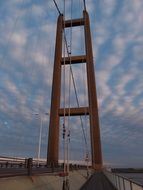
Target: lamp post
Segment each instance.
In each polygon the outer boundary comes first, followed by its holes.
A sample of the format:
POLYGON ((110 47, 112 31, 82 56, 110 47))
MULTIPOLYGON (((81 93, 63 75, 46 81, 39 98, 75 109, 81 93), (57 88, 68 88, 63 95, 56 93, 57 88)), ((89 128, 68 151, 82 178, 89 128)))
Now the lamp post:
POLYGON ((43 120, 43 115, 49 115, 49 113, 39 114, 41 113, 35 113, 35 115, 39 115, 40 117, 40 129, 39 136, 38 149, 37 161, 38 167, 39 165, 40 156, 41 150, 41 142, 42 134, 43 120))

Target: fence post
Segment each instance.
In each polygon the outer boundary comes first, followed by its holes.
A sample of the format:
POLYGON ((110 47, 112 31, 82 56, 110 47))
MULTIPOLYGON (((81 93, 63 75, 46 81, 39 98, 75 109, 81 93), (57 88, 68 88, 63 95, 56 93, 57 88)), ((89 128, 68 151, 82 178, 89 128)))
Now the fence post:
POLYGON ((28 158, 27 162, 28 176, 31 176, 32 174, 32 168, 33 158, 28 158))
POLYGON ((124 190, 125 190, 125 181, 123 177, 123 186, 124 190))
POLYGON ((132 190, 132 182, 130 180, 130 189, 132 190))
POLYGON ((117 182, 117 176, 115 174, 115 179, 116 189, 118 187, 117 182))

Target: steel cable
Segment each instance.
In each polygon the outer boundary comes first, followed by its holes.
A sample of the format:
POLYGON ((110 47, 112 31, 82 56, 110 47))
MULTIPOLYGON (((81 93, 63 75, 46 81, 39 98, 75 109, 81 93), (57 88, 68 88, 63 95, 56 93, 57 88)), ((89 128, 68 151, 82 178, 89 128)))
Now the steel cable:
POLYGON ((53 1, 57 10, 60 15, 62 14, 60 10, 56 1, 54 0, 53 1))

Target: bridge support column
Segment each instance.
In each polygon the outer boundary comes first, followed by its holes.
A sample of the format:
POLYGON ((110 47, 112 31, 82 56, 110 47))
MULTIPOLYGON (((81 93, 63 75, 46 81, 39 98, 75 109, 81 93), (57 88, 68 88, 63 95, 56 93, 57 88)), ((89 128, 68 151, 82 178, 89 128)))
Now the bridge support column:
POLYGON ((102 163, 101 144, 100 136, 99 121, 98 109, 97 96, 96 89, 95 76, 94 65, 92 48, 92 44, 90 28, 90 23, 88 14, 85 10, 83 14, 84 14, 85 26, 85 42, 86 54, 87 72, 88 91, 89 104, 89 108, 90 126, 90 130, 91 148, 92 164, 93 168, 98 169, 98 170, 102 168, 102 163))
POLYGON ((48 145, 47 158, 47 162, 48 166, 50 164, 54 165, 58 164, 59 145, 59 114, 60 100, 61 82, 61 67, 62 49, 62 44, 63 26, 63 16, 61 15, 60 14, 58 19, 57 26, 56 42, 55 49, 55 57, 53 75, 53 82, 52 89, 51 102, 50 119, 49 130, 48 145))
MULTIPOLYGON (((55 56, 53 76, 53 81, 51 101, 50 121, 49 128, 48 148, 47 159, 47 164, 58 164, 59 144, 59 123, 60 119, 63 115, 63 110, 60 106, 60 102, 61 80, 61 68, 65 59, 65 64, 70 64, 69 57, 62 59, 62 44, 63 32, 64 28, 71 27, 76 27, 82 25, 84 26, 85 38, 85 45, 86 55, 71 56, 71 64, 81 63, 86 62, 87 74, 88 93, 89 105, 87 108, 71 108, 70 115, 74 116, 81 115, 85 115, 84 110, 86 110, 86 114, 89 114, 90 124, 91 149, 92 167, 98 170, 102 169, 102 159, 101 148, 100 133, 99 124, 98 107, 96 89, 95 77, 93 57, 92 46, 89 17, 87 11, 83 10, 83 18, 79 19, 67 20, 64 24, 62 15, 59 16, 57 24, 57 34, 56 39, 55 56)), ((65 108, 66 115, 69 115, 69 108, 65 108)))

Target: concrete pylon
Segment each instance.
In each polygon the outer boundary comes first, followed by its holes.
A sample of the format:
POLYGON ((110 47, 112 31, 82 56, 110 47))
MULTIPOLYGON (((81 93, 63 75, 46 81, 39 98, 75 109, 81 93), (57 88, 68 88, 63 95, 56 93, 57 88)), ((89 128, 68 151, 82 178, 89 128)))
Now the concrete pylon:
POLYGON ((90 28, 90 22, 88 13, 84 9, 83 14, 83 18, 64 21, 63 16, 59 15, 57 23, 56 45, 55 46, 55 57, 53 75, 53 83, 52 87, 51 106, 50 116, 49 131, 48 146, 47 157, 47 164, 54 164, 54 165, 58 164, 59 150, 59 129, 60 117, 71 115, 72 116, 89 115, 90 125, 91 152, 92 164, 93 168, 98 170, 102 169, 102 157, 101 148, 100 131, 99 124, 98 107, 96 89, 95 76, 93 58, 92 44, 90 28), (65 109, 65 114, 63 108, 60 108, 61 81, 61 69, 64 64, 71 64, 82 63, 86 63, 88 91, 88 95, 89 105, 88 107, 78 107, 70 109, 70 114, 68 108, 65 109), (82 25, 84 26, 85 45, 85 49, 86 55, 81 55, 62 58, 62 44, 63 34, 64 28, 71 27, 77 27, 82 25))

